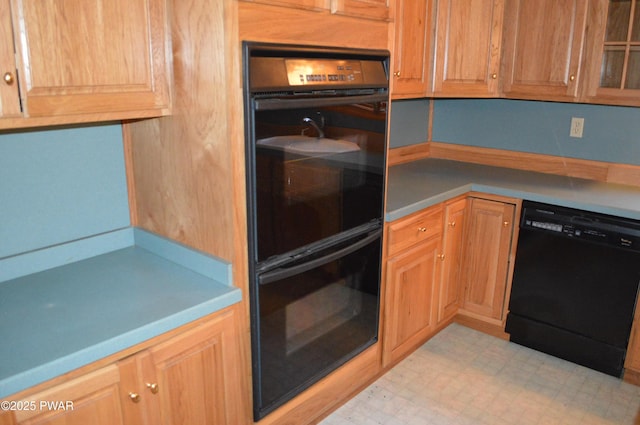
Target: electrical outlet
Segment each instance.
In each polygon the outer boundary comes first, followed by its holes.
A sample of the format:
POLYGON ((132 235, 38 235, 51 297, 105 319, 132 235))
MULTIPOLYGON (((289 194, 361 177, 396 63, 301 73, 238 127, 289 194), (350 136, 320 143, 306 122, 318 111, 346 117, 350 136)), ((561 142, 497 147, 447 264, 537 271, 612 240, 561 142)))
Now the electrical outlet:
POLYGON ((582 138, 583 136, 584 122, 584 118, 580 118, 572 117, 571 122, 570 133, 570 137, 577 138, 582 138))

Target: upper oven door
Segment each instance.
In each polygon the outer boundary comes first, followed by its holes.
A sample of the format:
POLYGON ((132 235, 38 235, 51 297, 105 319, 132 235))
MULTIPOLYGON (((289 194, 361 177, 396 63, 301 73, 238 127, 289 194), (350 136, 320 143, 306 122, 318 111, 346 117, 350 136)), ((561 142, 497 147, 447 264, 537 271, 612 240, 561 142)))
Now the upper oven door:
POLYGON ((249 189, 252 193, 249 206, 254 232, 255 261, 260 262, 272 256, 283 254, 313 242, 319 241, 373 220, 381 220, 383 213, 387 104, 387 95, 368 95, 294 99, 253 99, 250 115, 252 133, 247 147, 249 158, 249 189))

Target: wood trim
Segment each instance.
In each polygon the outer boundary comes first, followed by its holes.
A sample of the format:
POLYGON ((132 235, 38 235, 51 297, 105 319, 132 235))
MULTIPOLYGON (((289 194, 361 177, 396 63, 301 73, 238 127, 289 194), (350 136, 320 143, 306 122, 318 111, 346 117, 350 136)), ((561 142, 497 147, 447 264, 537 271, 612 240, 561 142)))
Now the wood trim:
POLYGON ((453 160, 502 167, 588 179, 605 182, 640 186, 640 166, 564 157, 541 154, 514 151, 437 142, 429 142, 428 157, 453 160))
MULTIPOLYGON (((636 371, 631 369, 625 369, 623 379, 624 381, 634 385, 640 386, 640 371, 636 371)), ((640 421, 636 422, 640 424, 640 421)), ((640 413, 639 411, 639 415, 640 417, 640 413)))
POLYGON ((454 318, 453 321, 459 324, 502 339, 505 340, 509 340, 510 335, 504 332, 504 327, 498 324, 488 323, 485 318, 476 318, 467 312, 460 311, 454 318))
POLYGON ((130 222, 131 226, 137 226, 138 223, 136 189, 134 174, 133 151, 131 134, 128 126, 121 126, 122 132, 123 145, 125 169, 129 207, 130 222))
POLYGON ((388 166, 392 166, 430 157, 430 144, 426 142, 407 146, 390 149, 388 152, 388 156, 387 160, 388 166))
POLYGON ((384 21, 377 21, 369 19, 360 19, 342 15, 331 14, 330 10, 314 11, 269 5, 253 2, 240 1, 238 5, 238 17, 239 39, 257 41, 299 44, 308 44, 379 49, 388 49, 389 22, 384 21))
POLYGON ((262 419, 258 424, 263 425, 303 424, 316 423, 322 417, 326 416, 341 405, 346 402, 380 376, 382 371, 380 358, 381 354, 381 343, 378 342, 345 364, 313 386, 262 419))

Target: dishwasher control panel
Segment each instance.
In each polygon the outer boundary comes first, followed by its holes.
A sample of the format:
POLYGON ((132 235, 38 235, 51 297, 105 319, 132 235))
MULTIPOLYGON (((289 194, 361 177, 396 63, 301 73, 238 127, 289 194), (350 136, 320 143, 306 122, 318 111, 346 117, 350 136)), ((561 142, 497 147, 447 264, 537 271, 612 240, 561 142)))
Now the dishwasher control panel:
POLYGON ((530 229, 554 234, 561 236, 622 248, 640 250, 640 221, 552 205, 523 201, 520 229, 530 229))

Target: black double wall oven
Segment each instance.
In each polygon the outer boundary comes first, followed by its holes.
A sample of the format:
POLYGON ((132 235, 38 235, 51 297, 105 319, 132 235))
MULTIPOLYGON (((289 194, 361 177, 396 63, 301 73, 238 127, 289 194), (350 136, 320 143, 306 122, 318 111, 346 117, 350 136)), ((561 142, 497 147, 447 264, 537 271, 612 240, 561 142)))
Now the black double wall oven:
POLYGON ((247 189, 254 416, 258 420, 376 342, 378 337, 380 279, 388 92, 388 52, 244 42, 247 189))

